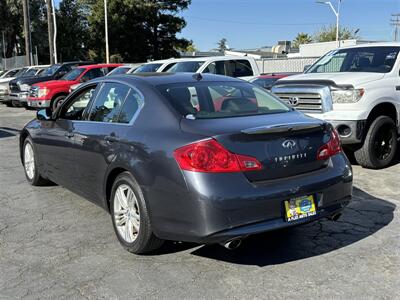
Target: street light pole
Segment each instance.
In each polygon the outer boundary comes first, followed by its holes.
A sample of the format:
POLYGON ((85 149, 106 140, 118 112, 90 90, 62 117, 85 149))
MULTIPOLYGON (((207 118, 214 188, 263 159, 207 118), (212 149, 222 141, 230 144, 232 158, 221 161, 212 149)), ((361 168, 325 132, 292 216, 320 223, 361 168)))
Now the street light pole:
POLYGON ((329 5, 332 10, 334 13, 336 17, 336 38, 337 46, 340 47, 339 32, 339 25, 340 15, 340 11, 341 1, 343 0, 338 0, 337 8, 336 10, 330 1, 315 1, 320 4, 324 4, 329 5))
POLYGON ((57 31, 56 16, 54 2, 55 1, 51 0, 52 2, 52 6, 53 22, 54 30, 53 34, 53 39, 54 57, 54 61, 56 65, 58 63, 57 58, 57 49, 56 45, 57 31))
POLYGON ((107 5, 107 0, 104 0, 104 6, 105 24, 105 34, 106 52, 106 62, 108 65, 109 61, 109 50, 108 33, 108 22, 107 5))

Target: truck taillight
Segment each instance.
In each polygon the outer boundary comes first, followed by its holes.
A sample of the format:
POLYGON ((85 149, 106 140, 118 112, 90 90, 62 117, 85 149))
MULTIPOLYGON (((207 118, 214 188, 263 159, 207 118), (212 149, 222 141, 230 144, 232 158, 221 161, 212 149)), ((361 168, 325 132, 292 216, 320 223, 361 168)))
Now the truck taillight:
POLYGON ((181 169, 190 171, 199 172, 221 173, 226 172, 233 172, 254 171, 262 169, 261 163, 255 158, 250 156, 235 154, 226 149, 214 139, 209 139, 197 142, 179 148, 174 151, 174 156, 181 169))
POLYGON ((342 151, 340 140, 339 136, 337 132, 333 127, 331 130, 331 135, 330 139, 327 143, 320 147, 317 153, 317 159, 320 160, 325 160, 334 155, 342 151))

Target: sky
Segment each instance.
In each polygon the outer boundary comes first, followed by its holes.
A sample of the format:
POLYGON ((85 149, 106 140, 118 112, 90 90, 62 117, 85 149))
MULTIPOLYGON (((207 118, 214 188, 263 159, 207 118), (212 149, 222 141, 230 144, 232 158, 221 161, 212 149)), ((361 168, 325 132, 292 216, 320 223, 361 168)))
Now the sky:
MULTIPOLYGON (((278 40, 293 40, 299 31, 312 34, 325 25, 336 24, 336 18, 331 8, 327 5, 315 3, 315 0, 193 0, 188 9, 179 14, 185 18, 187 25, 178 36, 192 40, 198 50, 206 51, 217 47, 216 43, 222 38, 227 38, 229 47, 239 49, 256 48, 267 45, 271 46, 276 45, 278 40)), ((359 29, 358 35, 365 40, 392 41, 394 29, 390 24, 391 13, 400 13, 400 0, 342 0, 340 19, 340 24, 354 30, 359 29)), ((335 8, 338 0, 331 0, 335 8)))

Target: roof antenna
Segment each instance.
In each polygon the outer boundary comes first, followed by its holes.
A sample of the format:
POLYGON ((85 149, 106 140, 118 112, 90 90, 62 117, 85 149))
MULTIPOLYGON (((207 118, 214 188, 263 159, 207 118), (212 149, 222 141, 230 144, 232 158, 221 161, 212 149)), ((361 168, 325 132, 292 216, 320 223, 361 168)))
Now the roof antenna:
POLYGON ((202 75, 200 74, 202 73, 196 73, 192 76, 195 80, 199 81, 203 79, 202 75))

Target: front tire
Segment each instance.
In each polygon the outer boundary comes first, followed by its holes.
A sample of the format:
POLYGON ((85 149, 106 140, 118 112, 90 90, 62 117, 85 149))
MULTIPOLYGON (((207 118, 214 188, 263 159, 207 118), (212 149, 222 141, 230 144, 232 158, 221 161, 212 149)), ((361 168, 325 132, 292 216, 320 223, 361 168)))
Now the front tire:
POLYGON ((153 233, 149 215, 143 193, 135 180, 129 172, 122 172, 116 179, 112 188, 110 203, 110 209, 113 226, 118 239, 122 246, 128 251, 137 254, 144 254, 156 250, 163 244, 163 240, 157 238, 153 233))
POLYGON ((32 139, 28 136, 25 140, 23 146, 23 151, 22 155, 25 174, 27 180, 31 185, 35 186, 39 186, 44 185, 49 183, 50 182, 42 177, 41 177, 37 162, 36 155, 33 144, 32 139))
POLYGON ((396 154, 397 148, 397 129, 394 121, 390 117, 384 116, 378 116, 372 123, 369 128, 362 147, 353 153, 358 164, 365 168, 378 169, 386 167, 392 162, 396 154))
POLYGON ((64 101, 66 97, 66 96, 61 95, 61 96, 56 97, 53 101, 52 104, 52 108, 54 112, 64 101))

